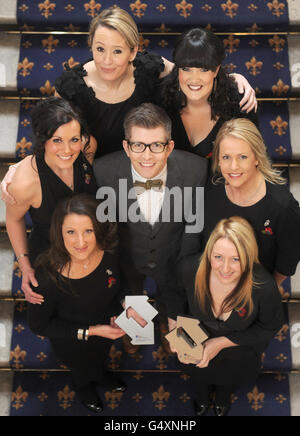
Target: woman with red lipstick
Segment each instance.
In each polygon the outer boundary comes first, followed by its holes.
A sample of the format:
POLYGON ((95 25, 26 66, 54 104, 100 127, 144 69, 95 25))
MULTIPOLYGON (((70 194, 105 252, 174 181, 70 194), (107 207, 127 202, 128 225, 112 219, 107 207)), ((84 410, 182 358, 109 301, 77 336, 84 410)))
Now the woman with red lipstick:
POLYGON ((60 202, 54 212, 50 230, 50 248, 37 259, 36 270, 39 286, 36 291, 42 294, 45 300, 42 305, 28 305, 28 323, 33 332, 49 338, 56 356, 70 368, 74 387, 85 407, 96 413, 102 412, 103 404, 97 393, 97 384, 107 389, 122 392, 126 389, 125 384, 105 369, 105 365, 113 340, 120 338, 125 334, 114 322, 114 317, 122 311, 120 300, 124 297, 121 293, 117 256, 111 251, 117 246, 117 231, 116 224, 97 222, 96 213, 99 202, 90 194, 77 194, 60 202))
POLYGON ((225 49, 222 41, 210 31, 198 27, 185 32, 179 37, 173 53, 174 69, 162 82, 160 98, 160 103, 167 111, 172 120, 173 127, 172 138, 175 143, 175 148, 195 153, 203 157, 210 158, 212 153, 213 143, 219 130, 225 121, 233 118, 242 117, 249 118, 258 125, 258 120, 255 112, 257 107, 254 93, 245 106, 245 98, 241 99, 236 82, 233 77, 227 74, 222 64, 225 58, 225 49))
POLYGON ((199 265, 199 256, 188 256, 180 261, 179 272, 186 294, 169 295, 169 323, 170 329, 176 328, 177 315, 185 313, 200 321, 203 328, 207 331, 209 338, 204 344, 204 350, 202 358, 197 365, 180 365, 181 369, 191 377, 195 392, 195 413, 199 416, 204 415, 210 407, 212 390, 216 392, 214 404, 216 416, 225 416, 229 411, 232 393, 242 385, 254 382, 259 374, 261 365, 261 358, 270 341, 283 325, 283 315, 281 297, 273 277, 258 262, 258 249, 254 232, 249 223, 238 216, 221 220, 213 231, 207 243, 199 265), (183 313, 186 302, 188 299, 188 310, 183 313))
MULTIPOLYGON (((129 14, 124 10, 118 7, 110 7, 92 20, 88 42, 93 55, 92 59, 87 62, 71 68, 66 64, 66 71, 56 80, 55 85, 57 93, 80 108, 85 116, 93 141, 98 144, 97 157, 113 152, 122 150, 122 142, 124 138, 123 122, 126 114, 131 109, 143 103, 150 102, 154 103, 160 79, 168 75, 174 67, 173 63, 153 53, 138 52, 139 36, 137 25, 129 14)), ((246 109, 255 106, 255 95, 254 91, 244 77, 238 75, 239 86, 245 94, 242 102, 246 109)))
POLYGON ((220 219, 232 216, 240 216, 248 220, 254 229, 259 249, 259 258, 261 263, 275 278, 279 287, 286 277, 294 274, 300 259, 300 206, 286 186, 286 180, 281 177, 280 173, 272 168, 262 136, 254 124, 246 119, 236 119, 227 122, 220 130, 216 139, 213 152, 212 167, 214 185, 208 193, 205 202, 205 221, 203 235, 203 246, 206 242, 213 228, 220 219))
POLYGON ((6 223, 8 234, 22 272, 22 289, 30 303, 39 303, 43 300, 40 295, 33 293, 30 284, 37 285, 32 264, 39 254, 49 247, 49 232, 52 215, 58 201, 75 193, 85 192, 95 194, 97 187, 91 166, 95 150, 89 144, 89 135, 84 122, 70 104, 62 99, 53 97, 40 102, 32 112, 33 150, 33 155, 27 157, 17 165, 11 181, 7 186, 8 192, 13 202, 6 201, 6 223), (32 222, 32 231, 27 242, 25 216, 29 211, 32 222))

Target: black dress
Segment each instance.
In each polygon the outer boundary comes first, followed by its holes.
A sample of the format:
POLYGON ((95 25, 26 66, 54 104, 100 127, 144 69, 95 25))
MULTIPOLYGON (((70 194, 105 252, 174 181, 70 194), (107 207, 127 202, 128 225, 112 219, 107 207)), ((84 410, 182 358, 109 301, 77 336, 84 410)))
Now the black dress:
POLYGON ((258 118, 257 114, 252 111, 248 114, 241 111, 238 106, 231 111, 226 114, 224 114, 220 117, 211 131, 205 139, 198 144, 194 146, 190 143, 189 139, 181 118, 179 111, 175 109, 167 111, 172 121, 172 138, 175 143, 175 148, 191 152, 203 157, 207 158, 211 158, 213 149, 214 142, 216 138, 219 131, 224 123, 229 120, 235 118, 247 118, 254 123, 258 128, 258 118))
POLYGON ((32 221, 32 231, 29 240, 29 248, 30 260, 32 264, 39 254, 48 249, 50 244, 49 239, 49 234, 51 223, 51 219, 58 202, 74 193, 89 193, 94 196, 97 190, 97 186, 91 166, 81 152, 74 164, 74 192, 57 176, 45 162, 44 156, 37 156, 36 160, 42 191, 42 205, 38 208, 31 207, 29 211, 32 221))
POLYGON ((104 375, 104 364, 109 352, 112 343, 110 339, 93 336, 87 341, 79 341, 77 337, 78 329, 86 329, 97 324, 109 325, 111 317, 117 315, 123 310, 120 301, 123 297, 120 290, 118 259, 115 255, 106 252, 99 266, 87 276, 81 279, 65 279, 64 291, 58 288, 54 282, 40 268, 35 272, 39 285, 35 291, 44 296, 44 303, 40 305, 28 304, 28 322, 31 329, 35 334, 49 338, 56 356, 65 364, 72 369, 74 381, 77 387, 87 386, 92 380, 101 382, 104 375))
POLYGON ((143 103, 155 101, 156 88, 159 82, 159 75, 164 69, 164 64, 162 58, 158 55, 145 52, 137 54, 136 58, 133 63, 135 68, 134 74, 135 82, 135 89, 132 95, 126 100, 119 103, 112 104, 103 102, 96 97, 94 90, 86 85, 84 78, 88 74, 84 68, 84 64, 78 65, 71 69, 67 64, 65 65, 66 71, 56 80, 55 85, 56 89, 60 96, 77 106, 82 112, 90 131, 90 134, 97 140, 98 146, 96 157, 100 157, 109 153, 122 150, 122 141, 125 139, 123 125, 124 117, 129 110, 143 103))
POLYGON ((270 341, 282 326, 284 318, 281 297, 274 279, 261 265, 254 265, 253 278, 258 285, 253 287, 252 296, 254 307, 252 314, 248 317, 248 307, 241 311, 234 309, 227 321, 222 321, 216 318, 208 301, 204 312, 200 307, 195 297, 195 277, 199 264, 199 256, 190 256, 180 261, 179 272, 186 294, 178 292, 169 299, 169 317, 176 320, 177 315, 186 314, 199 320, 211 339, 224 336, 239 346, 224 349, 210 362, 208 367, 201 369, 193 365, 181 365, 182 369, 192 376, 193 380, 198 387, 202 385, 220 385, 237 387, 247 382, 254 381, 260 372, 262 354, 266 349, 270 341))
POLYGON ((294 274, 300 259, 300 211, 299 204, 288 190, 287 186, 277 185, 266 182, 266 193, 265 197, 255 204, 248 207, 243 207, 236 205, 229 200, 226 193, 224 184, 219 184, 214 186, 206 193, 205 204, 205 213, 204 229, 202 235, 202 250, 205 246, 208 238, 218 222, 222 219, 234 216, 239 216, 245 218, 253 227, 256 235, 259 251, 259 259, 261 263, 271 274, 275 271, 287 276, 290 276, 294 274))

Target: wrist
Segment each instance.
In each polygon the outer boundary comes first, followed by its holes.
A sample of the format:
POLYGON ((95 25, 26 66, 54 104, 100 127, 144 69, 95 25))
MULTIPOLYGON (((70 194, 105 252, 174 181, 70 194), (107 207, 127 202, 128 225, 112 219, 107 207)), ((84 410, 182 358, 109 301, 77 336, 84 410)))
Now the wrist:
POLYGON ((17 257, 17 261, 20 269, 22 272, 26 270, 31 270, 33 269, 30 262, 29 257, 24 255, 22 255, 17 257))
POLYGON ((89 336, 89 337, 96 336, 97 336, 97 327, 99 330, 99 326, 91 326, 88 328, 89 336))

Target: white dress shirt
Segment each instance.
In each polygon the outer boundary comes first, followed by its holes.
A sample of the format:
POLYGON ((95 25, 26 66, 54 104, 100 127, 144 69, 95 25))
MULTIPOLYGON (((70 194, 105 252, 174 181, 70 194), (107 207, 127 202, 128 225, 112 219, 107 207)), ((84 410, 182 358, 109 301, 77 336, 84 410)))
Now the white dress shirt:
MULTIPOLYGON (((152 179, 150 180, 155 180, 159 179, 163 181, 163 186, 159 191, 152 189, 146 190, 141 194, 137 195, 137 200, 142 214, 146 222, 153 226, 158 219, 160 214, 164 199, 166 182, 167 180, 167 164, 161 173, 152 179)), ((139 181, 144 183, 150 179, 146 179, 139 174, 137 172, 131 164, 133 183, 139 181)))

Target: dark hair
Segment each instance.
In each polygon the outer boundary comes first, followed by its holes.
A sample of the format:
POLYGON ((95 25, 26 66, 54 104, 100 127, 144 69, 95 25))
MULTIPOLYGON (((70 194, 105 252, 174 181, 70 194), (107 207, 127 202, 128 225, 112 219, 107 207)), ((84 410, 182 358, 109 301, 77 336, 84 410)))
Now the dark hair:
POLYGON ((71 259, 68 251, 66 250, 63 238, 62 229, 63 224, 66 217, 72 214, 87 216, 91 219, 96 239, 99 249, 106 251, 111 251, 116 247, 118 242, 117 231, 117 224, 108 222, 101 223, 97 220, 96 211, 99 203, 92 195, 85 193, 75 194, 66 198, 59 203, 54 212, 52 218, 50 232, 50 248, 39 256, 35 263, 35 269, 42 268, 50 278, 62 291, 66 291, 65 281, 61 273, 66 266, 70 266, 71 259))
POLYGON ((132 127, 135 126, 143 127, 149 129, 151 129, 162 126, 166 131, 167 136, 167 140, 171 140, 172 123, 169 117, 164 109, 151 103, 144 103, 139 106, 130 110, 126 115, 123 123, 125 134, 125 139, 129 139, 130 137, 132 127))
POLYGON ((85 145, 85 149, 89 147, 90 137, 87 127, 78 108, 76 108, 67 101, 61 98, 55 97, 51 97, 39 102, 32 111, 31 115, 32 119, 33 147, 33 154, 34 156, 43 154, 45 150, 45 144, 53 135, 58 128, 63 125, 75 120, 80 124, 81 133, 81 137, 84 137, 87 141, 85 145))
POLYGON ((222 64, 226 56, 223 42, 213 33, 208 30, 200 28, 194 28, 183 33, 177 40, 173 53, 173 59, 175 66, 173 70, 162 82, 160 94, 161 98, 160 102, 166 110, 171 110, 175 107, 178 111, 187 106, 187 100, 185 95, 180 89, 178 77, 178 72, 179 68, 188 67, 201 68, 212 71, 216 71, 217 67, 221 65, 216 81, 216 86, 209 98, 212 112, 212 119, 216 119, 217 115, 223 117, 226 113, 230 113, 230 117, 237 115, 233 112, 235 108, 239 109, 239 94, 235 82, 227 73, 222 64))

